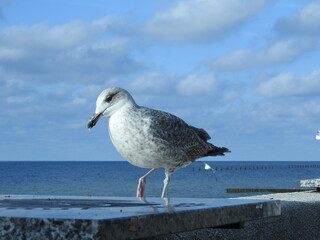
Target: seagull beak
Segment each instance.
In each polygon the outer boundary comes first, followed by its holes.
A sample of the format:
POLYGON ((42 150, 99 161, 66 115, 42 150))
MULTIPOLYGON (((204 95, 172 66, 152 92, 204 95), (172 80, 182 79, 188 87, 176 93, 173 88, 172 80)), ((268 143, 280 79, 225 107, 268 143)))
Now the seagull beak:
POLYGON ((99 114, 93 114, 93 116, 89 119, 88 124, 87 126, 89 130, 95 126, 98 121, 103 115, 102 113, 97 113, 99 114))

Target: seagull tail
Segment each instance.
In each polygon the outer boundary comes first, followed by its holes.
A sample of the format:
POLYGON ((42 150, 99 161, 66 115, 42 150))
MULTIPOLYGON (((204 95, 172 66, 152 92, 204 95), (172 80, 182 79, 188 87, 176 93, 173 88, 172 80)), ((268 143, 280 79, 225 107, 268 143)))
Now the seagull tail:
POLYGON ((205 156, 224 156, 224 153, 231 152, 228 148, 222 147, 221 148, 219 147, 213 146, 215 145, 210 144, 212 149, 211 149, 207 152, 205 156))

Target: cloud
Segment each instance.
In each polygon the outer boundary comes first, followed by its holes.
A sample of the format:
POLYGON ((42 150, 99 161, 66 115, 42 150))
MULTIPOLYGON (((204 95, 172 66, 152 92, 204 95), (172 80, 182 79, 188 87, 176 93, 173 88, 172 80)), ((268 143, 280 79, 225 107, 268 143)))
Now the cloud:
POLYGON ((170 8, 155 15, 153 19, 146 23, 146 31, 157 39, 167 42, 185 43, 192 42, 207 42, 219 38, 229 31, 252 17, 271 1, 265 0, 258 0, 254 1, 242 0, 228 0, 222 1, 200 0, 180 0, 170 8))
MULTIPOLYGON (((0 35, 1 51, 6 52, 15 51, 25 53, 21 56, 30 56, 32 57, 45 51, 52 51, 63 50, 79 45, 103 35, 110 27, 114 20, 112 17, 106 17, 96 21, 88 22, 78 21, 74 21, 59 25, 54 25, 52 26, 44 24, 38 24, 30 26, 13 26, 1 30, 0 35)), ((5 55, 0 55, 0 59, 6 60, 5 55)), ((17 58, 18 61, 21 58, 17 58)))
POLYGON ((263 67, 268 67, 291 62, 317 49, 319 41, 316 35, 320 33, 320 25, 318 24, 320 20, 320 1, 318 0, 310 3, 299 11, 288 17, 282 18, 276 21, 271 33, 274 36, 268 41, 270 42, 261 47, 254 47, 243 49, 238 49, 228 54, 222 56, 214 60, 210 65, 216 70, 222 70, 226 71, 231 70, 239 70, 263 67))
POLYGON ((48 69, 51 66, 56 66, 55 71, 63 70, 63 71, 72 73, 79 76, 75 81, 91 81, 91 77, 94 77, 98 81, 106 81, 106 78, 118 75, 123 75, 143 68, 143 64, 133 59, 130 55, 130 43, 125 39, 116 38, 116 39, 97 41, 71 49, 68 52, 59 54, 48 63, 48 69), (83 79, 84 76, 87 80, 83 79))
POLYGON ((290 72, 283 73, 279 74, 264 82, 259 86, 258 91, 261 95, 270 96, 297 96, 316 95, 320 95, 320 70, 313 71, 309 76, 297 76, 290 72))
POLYGON ((289 17, 280 19, 275 25, 275 29, 278 33, 283 34, 287 34, 302 35, 300 34, 309 35, 316 35, 320 33, 320 13, 319 15, 320 9, 320 1, 318 0, 317 1, 313 1, 305 7, 295 14, 289 17))
POLYGON ((105 81, 107 77, 118 74, 125 74, 141 68, 143 66, 131 57, 131 42, 125 37, 117 36, 116 29, 117 23, 122 21, 117 18, 109 16, 91 22, 74 21, 58 25, 52 25, 38 24, 30 26, 16 26, 10 27, 0 30, 0 65, 3 72, 9 75, 26 79, 30 78, 34 81, 57 81, 58 78, 62 81, 92 81, 92 79, 101 81, 105 81))
POLYGON ((22 103, 29 103, 33 101, 34 100, 34 96, 11 96, 6 98, 6 102, 12 104, 12 103, 14 104, 19 103, 17 104, 22 103))
POLYGON ((211 66, 216 70, 238 70, 261 67, 266 67, 278 64, 287 63, 292 62, 306 53, 312 51, 316 46, 316 41, 312 38, 305 37, 303 38, 292 38, 280 39, 269 44, 263 47, 258 48, 254 49, 240 49, 219 58, 214 61, 211 66))
POLYGON ((129 88, 137 92, 158 92, 163 91, 166 87, 171 78, 172 77, 156 72, 151 72, 132 80, 130 84, 129 88))
POLYGON ((190 96, 200 95, 205 94, 212 94, 216 89, 216 80, 213 74, 209 73, 211 74, 194 74, 187 76, 184 80, 180 81, 177 87, 180 94, 190 96))

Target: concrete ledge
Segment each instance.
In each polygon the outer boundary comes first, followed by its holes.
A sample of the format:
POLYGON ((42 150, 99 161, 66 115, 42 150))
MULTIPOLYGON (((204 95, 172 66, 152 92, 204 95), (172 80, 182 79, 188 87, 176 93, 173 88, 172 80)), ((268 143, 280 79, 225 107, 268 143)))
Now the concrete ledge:
POLYGON ((160 237, 151 238, 147 240, 215 240, 237 240, 241 239, 250 240, 288 240, 319 240, 320 226, 319 222, 320 210, 320 193, 313 191, 307 192, 283 193, 260 195, 240 198, 243 199, 264 199, 281 200, 281 216, 274 218, 267 218, 246 222, 244 229, 203 229, 180 233, 172 234, 160 237))
POLYGON ((280 215, 280 202, 272 200, 234 199, 189 199, 185 198, 165 199, 153 198, 147 199, 104 197, 72 197, 50 196, 0 196, 0 239, 120 239, 135 239, 205 228, 237 224, 258 219, 280 215))

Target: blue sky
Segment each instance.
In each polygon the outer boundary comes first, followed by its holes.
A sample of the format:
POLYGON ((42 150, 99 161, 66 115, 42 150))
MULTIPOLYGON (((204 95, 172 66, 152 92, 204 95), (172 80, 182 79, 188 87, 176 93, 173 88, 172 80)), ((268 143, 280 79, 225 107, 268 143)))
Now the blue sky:
POLYGON ((264 0, 233 0, 217 1, 211 0, 149 1, 145 0, 129 1, 79 1, 1 0, 0 8, 0 160, 123 160, 113 147, 107 133, 107 119, 103 119, 89 132, 86 127, 87 121, 94 111, 96 97, 105 87, 120 86, 130 91, 138 104, 170 112, 182 118, 190 124, 207 130, 215 145, 228 147, 232 152, 229 156, 207 159, 224 161, 251 160, 320 160, 320 142, 315 140, 315 135, 320 126, 320 55, 319 48, 320 26, 320 1, 264 0))

